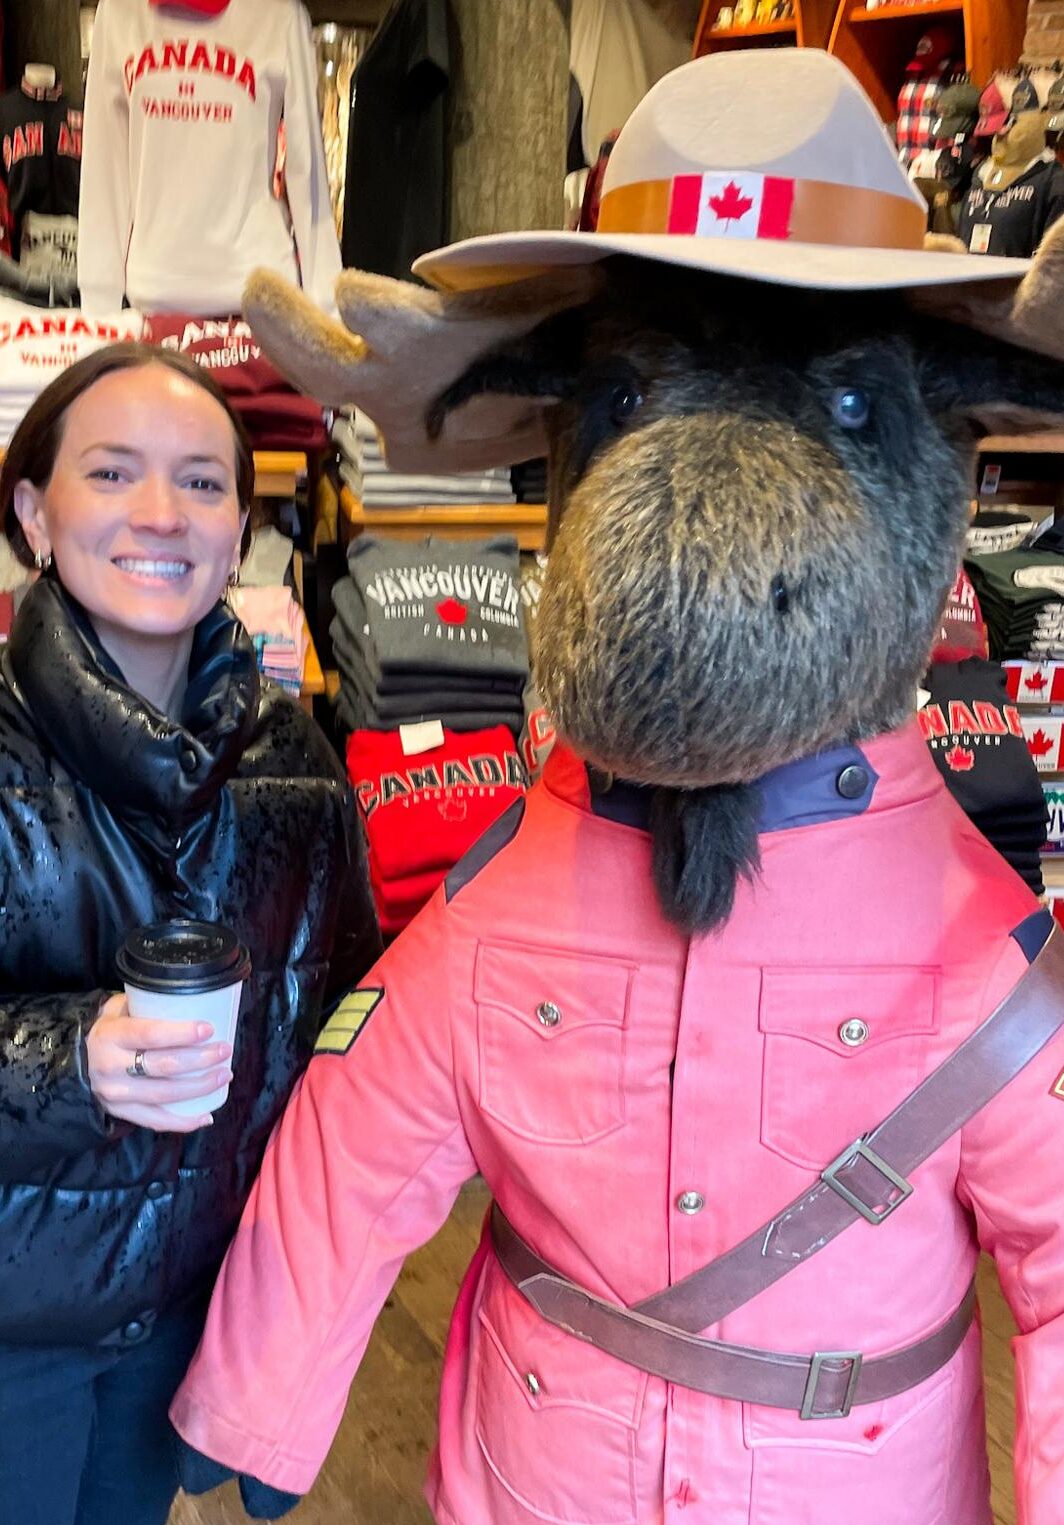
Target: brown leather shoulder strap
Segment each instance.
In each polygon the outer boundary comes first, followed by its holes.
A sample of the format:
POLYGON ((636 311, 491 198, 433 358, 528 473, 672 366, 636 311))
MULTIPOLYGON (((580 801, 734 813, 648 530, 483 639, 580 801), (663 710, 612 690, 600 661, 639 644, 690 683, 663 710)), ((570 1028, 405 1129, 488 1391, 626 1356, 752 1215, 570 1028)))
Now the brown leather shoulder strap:
POLYGON ((636 1305, 633 1311, 692 1334, 711 1326, 806 1261, 857 1220, 879 1225, 912 1194, 911 1173, 996 1096, 1037 1055, 1064 1024, 1064 933, 1054 925, 1021 980, 988 1018, 877 1127, 852 1144, 822 1172, 818 1182, 733 1249, 681 1281, 636 1305))

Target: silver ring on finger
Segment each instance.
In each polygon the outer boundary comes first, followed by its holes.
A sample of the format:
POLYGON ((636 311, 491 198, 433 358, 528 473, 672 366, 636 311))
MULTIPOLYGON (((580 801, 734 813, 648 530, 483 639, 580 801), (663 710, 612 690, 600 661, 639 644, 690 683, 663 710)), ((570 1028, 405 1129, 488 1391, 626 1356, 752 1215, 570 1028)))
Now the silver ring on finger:
POLYGON ((135 1053, 133 1063, 127 1067, 127 1074, 135 1078, 150 1078, 146 1069, 144 1061, 145 1054, 143 1050, 137 1050, 135 1053))

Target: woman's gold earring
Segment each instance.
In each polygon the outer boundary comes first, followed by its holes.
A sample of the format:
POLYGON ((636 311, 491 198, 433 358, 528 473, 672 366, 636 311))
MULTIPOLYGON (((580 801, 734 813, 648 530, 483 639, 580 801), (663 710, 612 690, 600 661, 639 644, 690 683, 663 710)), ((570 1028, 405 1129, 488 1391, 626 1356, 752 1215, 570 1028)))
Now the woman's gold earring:
POLYGON ((46 555, 38 548, 34 554, 34 561, 36 569, 40 572, 44 572, 48 571, 52 564, 53 558, 50 550, 46 555))

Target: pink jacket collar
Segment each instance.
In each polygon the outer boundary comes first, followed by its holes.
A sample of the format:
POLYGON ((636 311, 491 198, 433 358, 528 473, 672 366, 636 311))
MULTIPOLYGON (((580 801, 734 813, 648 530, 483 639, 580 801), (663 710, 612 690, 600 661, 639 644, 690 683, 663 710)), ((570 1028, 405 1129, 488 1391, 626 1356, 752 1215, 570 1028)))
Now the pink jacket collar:
MULTIPOLYGON (((847 744, 773 770, 756 783, 762 795, 762 832, 772 832, 825 823, 894 808, 927 797, 942 785, 914 719, 899 729, 860 744, 847 744)), ((550 793, 569 804, 630 828, 647 829, 652 788, 609 780, 584 763, 566 744, 557 744, 545 767, 544 784, 550 793)))

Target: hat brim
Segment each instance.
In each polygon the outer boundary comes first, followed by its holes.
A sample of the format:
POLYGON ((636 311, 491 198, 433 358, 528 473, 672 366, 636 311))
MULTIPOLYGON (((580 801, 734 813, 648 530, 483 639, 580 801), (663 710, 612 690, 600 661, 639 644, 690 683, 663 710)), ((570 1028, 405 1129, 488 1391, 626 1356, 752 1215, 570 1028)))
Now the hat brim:
POLYGON ((481 235, 419 257, 413 267, 416 275, 443 290, 472 290, 503 286, 563 266, 588 265, 617 254, 783 286, 856 292, 886 289, 946 286, 999 280, 1018 283, 1032 266, 1030 260, 917 250, 843 247, 771 240, 730 239, 678 234, 569 233, 545 232, 481 235))

